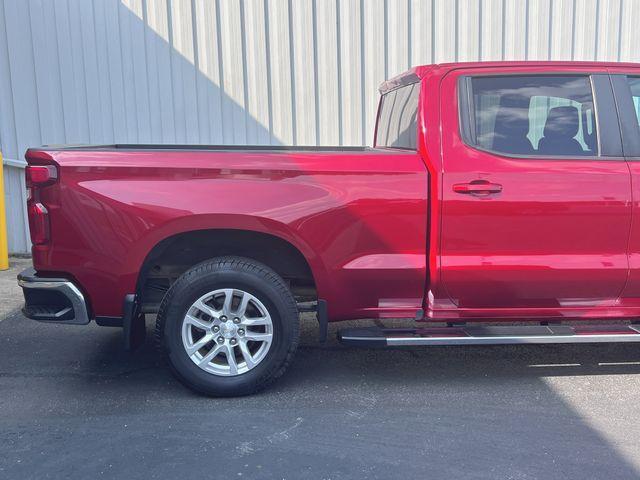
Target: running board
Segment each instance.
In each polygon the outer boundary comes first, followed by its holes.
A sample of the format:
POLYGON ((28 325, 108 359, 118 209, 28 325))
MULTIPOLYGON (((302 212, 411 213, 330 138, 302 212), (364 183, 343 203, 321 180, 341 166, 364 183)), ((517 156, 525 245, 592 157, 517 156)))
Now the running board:
POLYGON ((371 347, 426 345, 480 345, 590 343, 640 342, 640 325, 618 325, 594 325, 576 326, 572 325, 492 326, 477 325, 453 327, 409 328, 389 328, 371 327, 342 329, 338 333, 338 340, 345 345, 371 347))

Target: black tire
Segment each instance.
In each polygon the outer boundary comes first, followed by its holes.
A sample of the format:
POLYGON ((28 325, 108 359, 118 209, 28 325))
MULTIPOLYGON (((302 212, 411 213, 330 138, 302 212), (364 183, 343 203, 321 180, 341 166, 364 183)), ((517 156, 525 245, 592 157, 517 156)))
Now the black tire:
POLYGON ((283 374, 293 357, 299 341, 299 317, 296 302, 282 278, 269 267, 253 260, 237 257, 219 257, 198 264, 179 277, 166 294, 161 304, 157 318, 155 336, 158 344, 178 379, 186 386, 202 394, 213 396, 238 396, 251 394, 260 391, 283 374), (249 371, 235 376, 221 376, 210 373, 197 366, 188 356, 182 342, 181 329, 187 311, 196 300, 207 293, 221 288, 234 288, 244 290, 259 299, 269 312, 273 325, 273 336, 270 348, 262 361, 249 371))

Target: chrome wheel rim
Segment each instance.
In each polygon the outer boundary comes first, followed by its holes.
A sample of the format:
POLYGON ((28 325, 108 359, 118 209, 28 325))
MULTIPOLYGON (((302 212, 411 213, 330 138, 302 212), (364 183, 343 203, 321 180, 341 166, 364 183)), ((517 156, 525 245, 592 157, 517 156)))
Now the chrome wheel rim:
POLYGON ((219 289, 205 294, 196 300, 187 311, 182 324, 182 343, 187 355, 198 367, 211 374, 222 376, 235 376, 248 372, 262 362, 270 349, 273 337, 273 324, 269 312, 261 301, 250 293, 237 289, 219 289))

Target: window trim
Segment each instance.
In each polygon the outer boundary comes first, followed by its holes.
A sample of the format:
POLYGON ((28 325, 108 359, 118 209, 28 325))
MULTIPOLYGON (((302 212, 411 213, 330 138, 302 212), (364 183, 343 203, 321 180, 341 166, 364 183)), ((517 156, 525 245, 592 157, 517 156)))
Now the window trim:
POLYGON ((396 84, 391 88, 384 91, 380 90, 381 94, 379 99, 375 125, 373 142, 374 142, 373 148, 380 149, 400 150, 402 151, 415 152, 419 151, 419 144, 418 140, 419 124, 421 107, 422 87, 422 79, 416 76, 414 77, 410 77, 412 81, 408 81, 400 84, 396 84), (418 94, 416 114, 416 144, 415 148, 400 147, 396 146, 378 145, 378 136, 380 125, 380 116, 382 112, 384 96, 400 89, 403 88, 416 85, 418 85, 418 94))
POLYGON ((522 159, 559 160, 610 160, 623 159, 622 144, 618 122, 618 117, 609 74, 601 72, 556 72, 478 73, 460 74, 457 83, 457 90, 459 129, 458 133, 464 145, 475 150, 506 158, 522 159), (595 116, 595 123, 598 151, 598 155, 557 155, 515 154, 498 151, 480 146, 476 144, 477 140, 470 136, 475 128, 473 120, 475 113, 471 83, 473 78, 490 77, 498 78, 513 77, 534 77, 585 77, 589 80, 595 116))
POLYGON ((610 75, 611 82, 614 94, 616 107, 619 119, 619 128, 621 133, 624 156, 628 159, 635 161, 640 160, 640 118, 637 117, 635 110, 632 106, 633 102, 633 96, 628 81, 629 77, 640 79, 640 73, 632 74, 615 73, 610 75))

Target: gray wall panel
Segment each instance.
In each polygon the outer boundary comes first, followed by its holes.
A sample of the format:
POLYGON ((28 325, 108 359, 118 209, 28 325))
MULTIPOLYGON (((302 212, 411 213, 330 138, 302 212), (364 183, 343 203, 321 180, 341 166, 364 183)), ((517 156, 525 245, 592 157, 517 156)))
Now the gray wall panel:
POLYGON ((6 167, 10 251, 25 252, 29 249, 23 202, 24 184, 19 166, 26 147, 46 143, 105 143, 122 142, 243 144, 371 144, 379 83, 413 65, 437 62, 515 59, 639 60, 640 30, 634 21, 640 14, 640 2, 633 0, 0 0, 0 142, 5 156, 13 166, 6 167))

